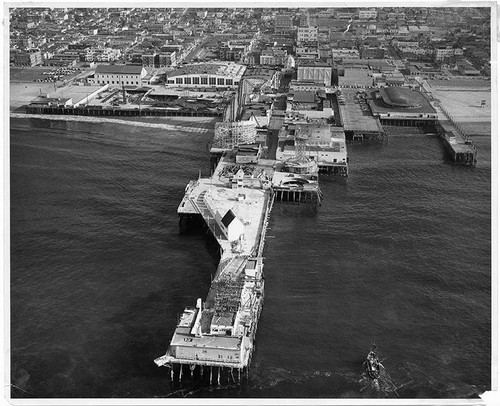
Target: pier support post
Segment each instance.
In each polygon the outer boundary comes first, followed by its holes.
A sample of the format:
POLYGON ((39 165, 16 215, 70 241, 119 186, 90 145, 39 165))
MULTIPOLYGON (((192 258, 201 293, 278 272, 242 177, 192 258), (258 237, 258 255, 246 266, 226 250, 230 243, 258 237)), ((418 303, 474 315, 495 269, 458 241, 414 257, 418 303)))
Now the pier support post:
POLYGON ((217 367, 217 381, 219 387, 220 385, 220 367, 217 367))
POLYGON ((193 380, 193 376, 194 370, 196 366, 195 364, 190 364, 191 380, 193 380))
POLYGON ((212 366, 210 366, 210 381, 209 382, 211 386, 212 383, 212 366))
POLYGON ((200 373, 202 379, 203 377, 203 365, 201 365, 200 368, 200 373))
POLYGON ((241 368, 238 368, 238 383, 242 382, 241 381, 241 368))
POLYGON ((172 363, 170 366, 170 376, 172 383, 174 379, 174 367, 172 363))
POLYGON ((184 365, 180 364, 179 380, 180 383, 182 379, 182 366, 184 365))

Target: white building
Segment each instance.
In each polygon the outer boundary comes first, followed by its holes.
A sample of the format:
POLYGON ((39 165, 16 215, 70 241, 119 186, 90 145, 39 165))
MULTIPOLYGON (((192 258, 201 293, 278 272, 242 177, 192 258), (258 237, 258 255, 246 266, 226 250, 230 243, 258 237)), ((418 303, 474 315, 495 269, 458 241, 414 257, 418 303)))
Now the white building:
POLYGON ((287 64, 288 58, 288 54, 286 50, 280 49, 266 49, 268 50, 263 50, 260 56, 260 65, 265 65, 276 66, 276 65, 283 66, 287 64))
POLYGON ((316 27, 298 27, 297 32, 297 42, 317 41, 318 37, 318 28, 316 27))
POLYGON ((93 79, 89 78, 89 83, 115 85, 129 85, 142 86, 143 82, 142 79, 146 76, 147 72, 145 68, 141 66, 125 65, 97 65, 93 79))
POLYGON ((308 65, 299 66, 297 73, 297 81, 311 81, 317 83, 324 83, 326 87, 331 85, 332 77, 332 68, 330 65, 314 64, 306 64, 308 65))
POLYGON ((360 9, 358 12, 359 19, 362 20, 376 19, 378 14, 377 11, 378 10, 370 9, 360 9))
POLYGON ((463 49, 461 48, 454 48, 450 46, 446 46, 448 47, 439 47, 435 48, 434 53, 434 60, 437 61, 442 61, 448 58, 452 58, 458 56, 462 56, 463 54, 463 49))
POLYGON ((297 46, 295 51, 296 53, 297 58, 301 58, 318 59, 319 57, 319 51, 317 47, 305 46, 297 46))
POLYGON ((242 235, 244 234, 245 228, 244 224, 236 217, 232 210, 228 210, 226 214, 222 218, 220 223, 221 227, 227 238, 230 242, 239 240, 242 235))
POLYGON ((305 153, 309 158, 313 159, 320 165, 347 164, 347 151, 344 130, 340 128, 321 123, 300 123, 294 124, 290 123, 285 125, 280 129, 279 136, 278 147, 276 153, 276 158, 280 160, 285 160, 296 156, 296 142, 297 138, 305 140, 305 153))
POLYGON ((246 66, 230 62, 217 62, 215 63, 201 63, 183 66, 167 74, 166 87, 180 86, 188 88, 237 88, 246 69, 246 66))
POLYGON ((360 58, 359 51, 356 49, 340 48, 332 48, 331 51, 332 60, 336 61, 341 60, 345 58, 354 59, 358 59, 360 58))

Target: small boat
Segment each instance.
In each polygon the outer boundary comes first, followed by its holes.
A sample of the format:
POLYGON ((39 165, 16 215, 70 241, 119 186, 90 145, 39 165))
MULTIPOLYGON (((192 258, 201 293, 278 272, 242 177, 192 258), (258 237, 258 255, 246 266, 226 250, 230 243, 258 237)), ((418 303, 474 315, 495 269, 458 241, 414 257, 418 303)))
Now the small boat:
POLYGON ((364 363, 368 376, 373 379, 378 379, 380 376, 381 369, 381 365, 375 352, 374 351, 374 347, 368 354, 366 359, 364 363))

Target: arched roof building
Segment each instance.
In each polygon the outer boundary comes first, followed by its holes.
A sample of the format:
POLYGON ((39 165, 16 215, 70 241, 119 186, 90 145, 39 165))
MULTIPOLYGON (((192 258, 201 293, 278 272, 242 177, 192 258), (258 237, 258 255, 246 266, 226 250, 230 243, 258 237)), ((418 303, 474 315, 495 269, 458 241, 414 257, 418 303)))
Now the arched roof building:
POLYGON ((371 92, 369 103, 373 115, 379 118, 382 124, 392 124, 410 126, 416 126, 436 122, 438 117, 437 113, 433 107, 421 92, 404 87, 398 86, 388 87, 378 89, 371 92))
POLYGON ((246 66, 230 62, 218 62, 214 63, 201 63, 185 65, 178 68, 171 72, 167 73, 166 87, 178 86, 189 88, 237 88, 240 81, 246 69, 246 66))
POLYGON ((379 93, 384 104, 389 107, 400 108, 417 108, 422 107, 422 97, 421 93, 411 90, 407 88, 399 87, 388 87, 379 89, 379 93))

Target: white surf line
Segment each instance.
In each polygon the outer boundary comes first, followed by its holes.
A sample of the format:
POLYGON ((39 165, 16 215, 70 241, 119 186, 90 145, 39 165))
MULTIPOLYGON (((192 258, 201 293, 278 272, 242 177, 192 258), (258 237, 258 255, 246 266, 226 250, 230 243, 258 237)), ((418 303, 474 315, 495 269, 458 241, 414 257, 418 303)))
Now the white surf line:
POLYGON ((67 115, 50 115, 38 114, 16 113, 10 113, 10 117, 15 118, 32 118, 59 121, 88 122, 93 123, 100 123, 104 122, 111 123, 134 126, 138 127, 157 128, 169 130, 177 130, 187 132, 208 132, 210 129, 197 127, 180 125, 176 125, 164 123, 153 123, 137 121, 132 121, 102 117, 77 116, 67 115))

